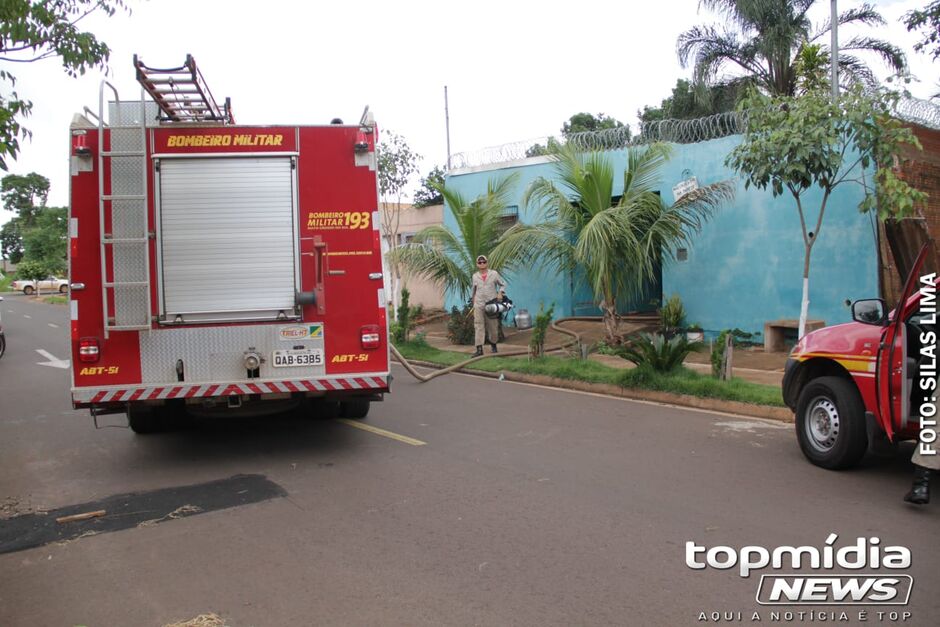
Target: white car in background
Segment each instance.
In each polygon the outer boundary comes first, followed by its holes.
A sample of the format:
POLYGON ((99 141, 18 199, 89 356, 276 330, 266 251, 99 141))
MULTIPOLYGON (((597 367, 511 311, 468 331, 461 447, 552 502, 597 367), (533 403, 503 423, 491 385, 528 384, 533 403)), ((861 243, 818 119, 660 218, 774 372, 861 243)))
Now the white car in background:
MULTIPOLYGON (((40 292, 57 291, 61 293, 67 293, 69 285, 68 280, 50 276, 45 279, 40 280, 38 286, 40 292)), ((32 280, 17 280, 12 282, 11 287, 14 291, 21 291, 27 295, 31 295, 37 291, 36 281, 32 280)))

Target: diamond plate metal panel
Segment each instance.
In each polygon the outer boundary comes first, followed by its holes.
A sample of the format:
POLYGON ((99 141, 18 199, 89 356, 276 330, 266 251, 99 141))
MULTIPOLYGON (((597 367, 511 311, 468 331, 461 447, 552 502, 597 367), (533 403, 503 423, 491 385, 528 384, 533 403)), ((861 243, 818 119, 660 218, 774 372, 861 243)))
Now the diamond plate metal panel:
POLYGON ((115 326, 144 326, 150 324, 150 316, 147 305, 148 286, 116 285, 114 291, 115 310, 113 314, 115 326))
MULTIPOLYGON (((136 125, 140 125, 140 101, 125 101, 120 103, 108 102, 108 121, 111 126, 136 125)), ((146 126, 159 126, 159 108, 153 101, 146 101, 145 106, 146 126)))
POLYGON ((110 194, 115 195, 139 195, 144 193, 144 181, 143 157, 130 157, 112 156, 111 161, 111 187, 110 194))
POLYGON ((147 223, 142 201, 132 200, 114 200, 112 204, 112 233, 115 238, 141 238, 147 236, 147 223))
POLYGON ((138 282, 147 280, 146 269, 146 243, 113 243, 114 265, 114 281, 118 283, 123 282, 138 282))
POLYGON ((292 340, 281 340, 280 330, 311 325, 263 325, 162 329, 140 334, 140 348, 143 384, 171 384, 177 381, 176 361, 182 359, 184 363, 186 383, 227 382, 248 381, 243 363, 244 352, 253 347, 267 360, 260 367, 260 378, 309 378, 325 376, 325 365, 310 367, 274 368, 271 362, 273 351, 277 349, 306 348, 324 348, 323 337, 292 340))

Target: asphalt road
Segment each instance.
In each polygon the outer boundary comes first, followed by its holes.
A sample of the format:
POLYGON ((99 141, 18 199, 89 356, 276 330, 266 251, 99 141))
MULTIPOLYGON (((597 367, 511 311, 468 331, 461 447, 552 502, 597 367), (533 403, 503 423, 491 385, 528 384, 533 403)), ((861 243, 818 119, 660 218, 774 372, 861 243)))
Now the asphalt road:
MULTIPOLYGON (((122 428, 95 429, 88 414, 69 409, 68 371, 37 363, 67 355, 67 309, 13 297, 0 304, 9 350, 0 363, 0 497, 6 515, 40 510, 83 511, 102 503, 114 515, 66 529, 99 531, 3 553, 18 519, 0 520, 0 625, 163 625, 213 611, 233 626, 330 625, 700 625, 700 613, 733 613, 721 622, 750 623, 756 611, 766 624, 777 609, 783 622, 856 624, 863 609, 870 624, 936 625, 940 614, 940 502, 919 510, 900 502, 910 480, 907 459, 870 460, 853 472, 833 473, 809 465, 800 454, 790 426, 458 375, 419 385, 397 366, 393 393, 363 423, 387 431, 376 434, 343 422, 288 415, 231 422, 204 422, 187 431, 142 437, 122 428), (910 569, 874 571, 914 577, 908 606, 760 606, 754 601, 761 575, 812 570, 763 568, 741 578, 737 570, 692 570, 686 564, 686 541, 705 546, 823 546, 833 532, 839 548, 866 537, 911 549, 910 569), (801 611, 818 613, 787 621, 784 611, 801 611), (906 622, 877 612, 911 612, 906 622)), ((45 525, 62 536, 61 525, 45 525)))

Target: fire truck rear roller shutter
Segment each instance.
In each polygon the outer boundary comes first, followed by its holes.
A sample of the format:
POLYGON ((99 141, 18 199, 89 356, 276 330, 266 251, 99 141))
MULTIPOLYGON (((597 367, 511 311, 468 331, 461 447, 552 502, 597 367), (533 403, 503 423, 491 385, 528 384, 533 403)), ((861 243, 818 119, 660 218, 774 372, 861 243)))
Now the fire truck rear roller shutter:
POLYGON ((223 312, 243 312, 247 318, 283 310, 292 313, 295 303, 295 269, 293 175, 290 158, 221 158, 167 159, 161 164, 160 185, 164 301, 166 315, 223 312))

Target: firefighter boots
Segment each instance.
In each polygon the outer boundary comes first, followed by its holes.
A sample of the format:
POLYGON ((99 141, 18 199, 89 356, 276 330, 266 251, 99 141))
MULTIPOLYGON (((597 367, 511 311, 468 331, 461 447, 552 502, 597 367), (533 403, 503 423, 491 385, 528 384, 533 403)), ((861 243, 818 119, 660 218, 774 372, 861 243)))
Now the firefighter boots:
POLYGON ((921 505, 929 503, 930 498, 929 489, 929 480, 932 470, 915 464, 914 478, 911 490, 904 496, 904 500, 914 504, 921 505))
POLYGON ((477 344, 475 354, 474 352, 473 357, 478 357, 483 355, 483 347, 482 345, 478 345, 477 344))
POLYGON ((497 353, 497 347, 496 343, 491 343, 491 352, 493 353, 497 353))

